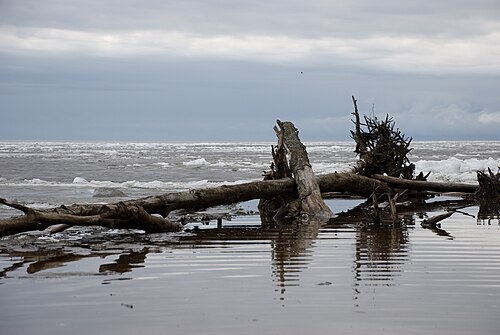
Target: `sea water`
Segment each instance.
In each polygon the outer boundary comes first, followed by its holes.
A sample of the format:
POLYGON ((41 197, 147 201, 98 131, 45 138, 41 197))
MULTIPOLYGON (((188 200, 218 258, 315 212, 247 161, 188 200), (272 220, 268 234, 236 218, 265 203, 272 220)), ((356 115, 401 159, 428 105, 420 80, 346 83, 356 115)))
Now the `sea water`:
MULTIPOLYGON (((258 215, 249 215, 226 221, 220 230, 213 221, 208 226, 189 224, 189 231, 173 234, 147 234, 139 230, 109 230, 101 228, 73 228, 61 233, 30 232, 0 239, 0 334, 134 334, 141 332, 152 334, 314 334, 335 332, 345 334, 496 334, 500 332, 500 228, 497 220, 478 221, 476 206, 463 209, 441 223, 441 230, 429 230, 419 226, 423 219, 444 212, 448 197, 432 199, 436 205, 434 211, 410 213, 402 227, 385 226, 375 227, 358 222, 340 220, 319 226, 261 227, 258 215)), ((48 208, 63 204, 115 202, 155 194, 260 180, 262 171, 269 169, 272 143, 126 143, 0 142, 0 196, 37 208, 48 208)), ((416 172, 431 172, 430 181, 475 183, 476 171, 489 169, 496 172, 500 164, 500 141, 478 142, 445 142, 413 142, 410 160, 416 164, 416 172)), ((353 142, 316 142, 305 143, 315 172, 319 174, 350 170, 356 161, 353 142)), ((360 201, 335 199, 327 202, 335 213, 345 212, 360 201)), ((20 213, 0 206, 0 218, 20 213)))
MULTIPOLYGON (((93 143, 35 142, 0 142, 0 197, 15 199, 35 207, 51 206, 76 202, 100 202, 104 194, 120 198, 133 198, 152 194, 239 183, 262 179, 262 171, 268 170, 271 162, 271 143, 111 143, 97 142, 93 143), (103 188, 116 190, 121 192, 98 192, 103 188)), ((500 165, 500 141, 481 142, 415 142, 409 158, 416 164, 416 172, 430 172, 429 181, 435 181, 475 183, 476 172, 490 168, 495 172, 500 165)), ((353 142, 315 142, 306 144, 311 163, 316 174, 349 171, 356 162, 353 142)), ((0 216, 6 209, 0 209, 0 216)))

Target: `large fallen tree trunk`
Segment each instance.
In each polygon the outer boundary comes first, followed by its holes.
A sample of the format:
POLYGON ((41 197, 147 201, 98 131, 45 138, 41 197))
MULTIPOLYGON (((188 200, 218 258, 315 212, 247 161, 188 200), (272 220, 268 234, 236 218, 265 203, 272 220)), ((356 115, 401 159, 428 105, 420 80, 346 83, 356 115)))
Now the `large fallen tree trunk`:
MULTIPOLYGON (((331 192, 352 194, 371 199, 376 203, 380 195, 385 195, 395 209, 393 194, 395 189, 423 190, 441 192, 458 192, 475 193, 478 186, 464 184, 436 183, 385 176, 377 174, 371 177, 350 173, 335 173, 316 177, 313 173, 306 149, 298 137, 298 131, 292 123, 278 121, 279 129, 275 129, 278 136, 278 146, 273 149, 274 167, 270 174, 266 174, 266 179, 275 179, 240 184, 193 190, 185 192, 171 193, 105 205, 93 204, 62 206, 47 210, 37 210, 0 198, 0 203, 22 211, 25 215, 6 219, 0 219, 0 236, 9 235, 31 230, 42 230, 57 224, 65 224, 65 227, 96 225, 112 228, 131 228, 140 229, 150 232, 174 232, 182 229, 182 224, 169 220, 168 215, 175 210, 197 210, 220 205, 226 205, 256 199, 278 199, 279 205, 277 211, 268 216, 272 221, 281 209, 294 220, 305 221, 323 222, 333 217, 333 213, 323 201, 321 193, 331 192), (290 162, 287 161, 287 152, 290 156, 290 162)), ((367 133, 360 133, 359 116, 356 112, 356 133, 352 136, 365 140, 357 145, 364 152, 376 143, 367 133)), ((384 169, 395 171, 394 175, 405 176, 397 172, 402 168, 408 172, 413 171, 406 159, 397 159, 396 165, 385 162, 384 169)), ((409 149, 403 142, 404 136, 396 132, 397 141, 404 157, 409 149)), ((387 119, 381 128, 393 132, 393 122, 387 119)), ((394 208, 393 213, 393 223, 398 218, 394 208)))
POLYGON ((412 180, 388 176, 376 174, 371 176, 373 178, 384 182, 394 188, 405 189, 419 191, 428 191, 444 193, 454 192, 465 193, 474 193, 478 190, 478 186, 469 184, 461 183, 446 183, 432 182, 417 180, 412 180))
MULTIPOLYGON (((184 192, 170 193, 107 205, 95 204, 78 204, 43 210, 35 210, 19 204, 0 199, 0 203, 23 211, 25 215, 19 217, 0 219, 0 236, 5 236, 31 230, 43 230, 52 225, 64 223, 70 226, 77 225, 99 225, 111 228, 131 228, 140 229, 150 232, 158 232, 179 231, 183 226, 171 222, 166 218, 170 212, 180 209, 191 210, 197 210, 219 205, 225 205, 257 199, 267 199, 296 193, 296 183, 291 177, 277 180, 266 180, 234 185, 225 185, 218 187, 193 190, 184 192), (140 214, 136 214, 139 209, 143 210, 140 214), (163 217, 154 216, 151 214, 158 214, 163 217)), ((382 182, 370 178, 349 173, 335 173, 321 176, 315 179, 322 192, 344 192, 367 197, 377 189, 383 190, 388 187, 382 182)))
MULTIPOLYGON (((42 230, 52 225, 64 223, 70 225, 99 225, 111 228, 132 228, 144 230, 148 232, 171 231, 177 231, 183 227, 164 218, 171 212, 178 209, 197 210, 219 205, 225 205, 257 199, 269 199, 280 196, 285 196, 296 193, 296 183, 291 177, 277 180, 266 180, 234 185, 226 185, 218 187, 193 190, 184 192, 170 193, 117 203, 105 205, 97 204, 78 204, 42 210, 35 210, 19 204, 0 199, 0 203, 23 211, 26 215, 10 218, 0 219, 0 236, 4 236, 32 230, 42 230), (162 218, 151 214, 160 214, 162 218), (141 208, 144 212, 139 214, 141 208)), ((370 197, 373 192, 382 194, 387 192, 391 189, 387 184, 379 180, 350 173, 334 173, 315 177, 316 181, 322 193, 335 192, 370 197)), ((447 183, 432 183, 440 186, 441 192, 456 192, 459 185, 447 183)), ((405 188, 412 189, 420 189, 422 181, 405 181, 405 188)), ((467 189, 461 189, 461 192, 473 193, 477 186, 467 189)))

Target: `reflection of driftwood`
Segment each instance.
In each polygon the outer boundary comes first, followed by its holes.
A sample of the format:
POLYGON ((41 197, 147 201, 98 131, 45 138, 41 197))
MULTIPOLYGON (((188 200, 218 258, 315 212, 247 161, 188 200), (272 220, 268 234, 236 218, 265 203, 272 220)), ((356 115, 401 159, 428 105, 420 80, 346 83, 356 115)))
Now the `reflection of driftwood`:
MULTIPOLYGON (((410 225, 414 224, 414 214, 420 217, 424 217, 426 212, 443 211, 449 211, 458 212, 459 209, 474 206, 476 202, 470 199, 457 199, 451 200, 435 201, 428 203, 423 202, 421 203, 409 202, 399 203, 395 203, 399 219, 406 225, 410 224, 410 225)), ((345 212, 338 213, 338 222, 349 223, 355 224, 360 222, 375 223, 390 222, 390 212, 388 208, 379 208, 380 213, 378 222, 371 217, 368 213, 364 203, 357 206, 345 212), (383 218, 387 218, 384 221, 383 218)))
POLYGON ((437 215, 425 220, 421 223, 421 226, 426 228, 433 227, 437 227, 440 221, 444 220, 444 219, 448 218, 455 213, 454 211, 450 211, 448 212, 443 214, 437 215))
POLYGON ((448 218, 456 212, 452 210, 446 213, 434 216, 425 220, 421 221, 421 226, 424 228, 429 229, 434 232, 438 235, 441 236, 451 236, 449 233, 442 229, 441 230, 440 222, 448 218))
POLYGON ((37 273, 41 271, 51 269, 58 268, 65 265, 65 264, 75 262, 87 257, 87 255, 80 255, 69 253, 67 254, 61 251, 58 251, 57 254, 41 255, 38 256, 36 261, 30 263, 26 270, 27 274, 32 274, 37 273))
POLYGON ((13 272, 26 266, 26 273, 30 274, 34 274, 44 270, 55 269, 80 260, 86 258, 98 256, 101 257, 107 256, 113 254, 110 252, 103 252, 101 251, 95 254, 92 252, 81 254, 74 253, 63 248, 59 249, 49 250, 23 251, 13 251, 15 252, 8 251, 9 256, 15 259, 20 259, 20 261, 16 262, 0 271, 0 278, 6 276, 9 272, 13 272))
POLYGON ((127 272, 132 271, 133 268, 143 267, 146 257, 149 252, 149 248, 144 248, 140 251, 131 251, 127 254, 122 254, 112 263, 103 264, 99 266, 99 272, 102 273, 112 272, 113 273, 123 273, 127 272))
POLYGON ((409 239, 407 227, 401 227, 392 225, 388 226, 379 226, 365 225, 360 227, 356 231, 355 260, 354 272, 356 281, 355 285, 364 280, 381 280, 388 281, 399 274, 403 272, 403 264, 407 259, 407 243, 409 239))

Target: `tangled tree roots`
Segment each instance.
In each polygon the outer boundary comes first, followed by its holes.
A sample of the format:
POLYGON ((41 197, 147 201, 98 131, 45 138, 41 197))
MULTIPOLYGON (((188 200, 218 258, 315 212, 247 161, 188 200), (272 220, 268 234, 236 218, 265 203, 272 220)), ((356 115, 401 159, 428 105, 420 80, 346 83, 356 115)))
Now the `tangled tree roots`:
POLYGON ((406 138, 399 129, 395 128, 395 121, 387 115, 384 120, 380 120, 375 117, 371 118, 364 115, 364 123, 361 122, 356 100, 353 95, 354 110, 353 114, 355 118, 353 121, 355 125, 355 130, 351 132, 351 137, 356 141, 356 147, 355 151, 359 156, 360 159, 355 168, 355 172, 366 176, 370 176, 376 174, 385 174, 389 176, 400 177, 406 179, 413 179, 415 167, 409 160, 407 155, 412 149, 409 148, 412 138, 406 138))
POLYGON ((488 173, 480 171, 477 172, 477 177, 479 185, 479 188, 475 194, 476 199, 480 204, 480 208, 479 219, 500 218, 500 170, 495 174, 488 168, 488 173))

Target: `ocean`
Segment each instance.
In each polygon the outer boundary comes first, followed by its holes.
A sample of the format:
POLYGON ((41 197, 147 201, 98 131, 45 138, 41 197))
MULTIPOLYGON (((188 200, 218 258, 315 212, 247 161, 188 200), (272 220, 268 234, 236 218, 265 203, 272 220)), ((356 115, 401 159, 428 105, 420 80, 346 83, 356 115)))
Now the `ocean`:
MULTIPOLYGON (((331 332, 358 334, 363 331, 373 334, 500 334, 500 228, 498 220, 478 221, 476 206, 466 208, 442 222, 441 233, 420 227, 422 219, 445 212, 444 205, 435 207, 432 212, 414 212, 403 227, 374 227, 360 223, 338 221, 319 227, 263 228, 257 214, 241 216, 224 222, 223 228, 217 228, 216 223, 190 223, 189 231, 173 234, 146 234, 140 230, 118 231, 99 228, 72 228, 65 232, 50 235, 40 231, 0 238, 0 333, 5 334, 117 334, 134 334, 140 331, 152 334, 293 334, 331 332)), ((35 208, 47 208, 76 203, 107 203, 164 193, 260 180, 271 163, 271 143, 249 142, 210 143, 46 142, 0 142, 0 197, 19 202, 35 208)), ((415 141, 409 158, 416 166, 416 172, 430 172, 429 181, 476 183, 476 171, 491 168, 495 173, 500 165, 500 141, 429 142, 415 141)), ((354 143, 346 142, 305 142, 315 174, 347 171, 355 164, 354 143)), ((327 202, 335 213, 345 212, 361 201, 334 199, 327 202)), ((20 214, 16 210, 0 205, 0 218, 20 214)), ((439 205, 454 197, 442 196, 431 200, 439 205)), ((255 212, 256 201, 239 205, 255 212)))
MULTIPOLYGON (((269 169, 272 160, 270 143, 111 143, 97 142, 93 143, 51 142, 0 142, 0 196, 10 199, 16 199, 23 203, 39 208, 57 206, 61 204, 112 201, 133 198, 155 194, 260 180, 262 171, 269 169), (108 199, 101 199, 99 189, 113 189, 120 192, 108 192, 108 199), (122 192, 120 197, 112 197, 122 192)), ((416 171, 431 172, 429 181, 442 181, 474 183, 476 179, 475 171, 490 168, 495 171, 500 164, 500 141, 479 142, 414 142, 410 158, 416 166, 416 171)), ((315 142, 306 144, 310 160, 316 174, 348 171, 356 161, 353 142, 315 142)), ((0 208, 0 217, 7 215, 6 208, 0 208)))

